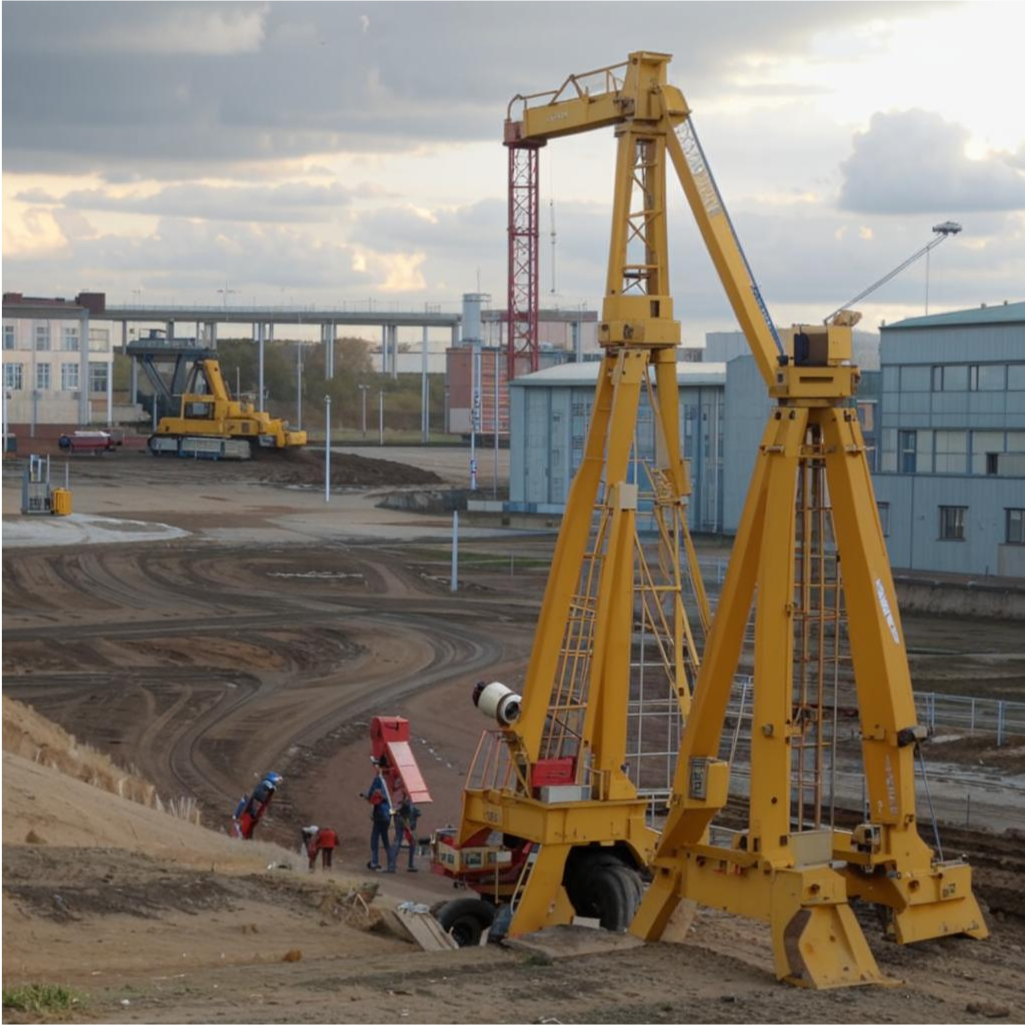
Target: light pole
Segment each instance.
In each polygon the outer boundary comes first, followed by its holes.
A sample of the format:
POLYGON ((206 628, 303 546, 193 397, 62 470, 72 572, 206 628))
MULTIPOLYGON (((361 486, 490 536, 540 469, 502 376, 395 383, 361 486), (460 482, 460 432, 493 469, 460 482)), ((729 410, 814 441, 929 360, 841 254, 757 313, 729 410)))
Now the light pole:
POLYGON ((296 406, 297 426, 297 430, 302 430, 302 375, 303 371, 302 360, 302 341, 297 338, 296 345, 296 364, 297 386, 296 406))
POLYGON ((470 473, 470 490, 474 493, 477 489, 477 472, 476 443, 477 433, 481 426, 481 416, 480 349, 479 342, 474 341, 471 354, 472 397, 471 420, 470 473))
POLYGON ((371 387, 366 384, 359 384, 358 387, 361 393, 361 404, 362 408, 361 413, 361 419, 362 437, 365 442, 367 434, 367 394, 371 387))
POLYGON ((330 503, 330 493, 331 473, 330 469, 331 447, 331 399, 330 395, 325 395, 325 502, 330 503))
POLYGON ((379 393, 379 445, 384 446, 384 393, 382 389, 379 393))
POLYGON ((223 306, 225 310, 227 307, 228 296, 231 294, 236 294, 236 290, 229 288, 226 281, 224 289, 218 289, 217 292, 223 296, 223 306))

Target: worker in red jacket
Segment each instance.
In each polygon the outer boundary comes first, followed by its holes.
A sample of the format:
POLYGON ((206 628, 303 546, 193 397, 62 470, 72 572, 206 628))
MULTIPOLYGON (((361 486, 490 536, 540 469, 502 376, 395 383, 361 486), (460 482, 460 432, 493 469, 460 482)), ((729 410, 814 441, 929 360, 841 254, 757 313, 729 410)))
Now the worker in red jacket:
POLYGON ((310 870, 314 869, 318 852, 320 852, 322 869, 331 872, 333 853, 338 844, 337 834, 331 828, 323 828, 318 830, 314 840, 314 845, 310 854, 310 870))

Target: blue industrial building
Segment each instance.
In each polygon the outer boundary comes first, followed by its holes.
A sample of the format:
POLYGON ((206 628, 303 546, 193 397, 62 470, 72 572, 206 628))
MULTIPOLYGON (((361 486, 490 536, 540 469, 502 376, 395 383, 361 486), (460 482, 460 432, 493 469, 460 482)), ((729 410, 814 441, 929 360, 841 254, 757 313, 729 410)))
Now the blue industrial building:
MULTIPOLYGON (((552 367, 514 380, 511 389, 510 511, 562 515, 572 477, 581 463, 600 364, 599 360, 552 367)), ((722 526, 723 464, 723 395, 727 368, 721 363, 680 363, 676 366, 680 398, 680 432, 684 458, 689 461, 692 486, 688 522, 692 531, 720 533, 722 526)), ((654 426, 646 393, 642 391, 637 423, 638 458, 651 460, 654 448, 654 426)))
POLYGON ((881 450, 875 488, 892 564, 897 568, 969 574, 1025 576, 1025 301, 904 320, 882 328, 880 427, 881 450))
MULTIPOLYGON (((857 403, 892 564, 897 569, 1025 577, 1025 302, 905 320, 883 328, 878 370, 863 369, 857 403)), ((737 530, 760 440, 773 405, 751 355, 738 355, 740 333, 710 335, 709 353, 729 361, 678 363, 683 451, 690 464, 693 489, 689 521, 693 531, 732 534, 737 530)), ((597 362, 560 366, 516 380, 511 389, 510 511, 560 514, 582 453, 597 374, 597 362)), ((649 459, 652 447, 651 411, 642 400, 638 429, 640 457, 649 459)), ((875 353, 871 336, 860 337, 860 362, 871 367, 875 353)))

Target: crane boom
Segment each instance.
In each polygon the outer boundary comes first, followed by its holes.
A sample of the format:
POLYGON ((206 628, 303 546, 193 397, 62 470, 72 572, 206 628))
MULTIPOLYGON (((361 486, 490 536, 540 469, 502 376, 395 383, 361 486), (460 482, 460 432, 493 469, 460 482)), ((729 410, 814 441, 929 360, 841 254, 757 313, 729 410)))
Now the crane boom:
POLYGON ((951 220, 932 227, 937 236, 881 278, 869 286, 850 300, 843 304, 823 320, 826 325, 835 322, 837 316, 876 291, 918 260, 927 254, 950 236, 958 234, 962 229, 961 225, 951 220))
POLYGON ((750 345, 765 383, 772 384, 778 359, 787 352, 774 325, 699 140, 683 92, 665 81, 664 69, 669 55, 643 51, 624 63, 568 76, 558 89, 514 98, 508 107, 505 135, 506 143, 531 140, 542 144, 552 139, 636 121, 661 122, 666 148, 733 311, 750 345), (520 120, 512 120, 515 106, 520 105, 520 120))

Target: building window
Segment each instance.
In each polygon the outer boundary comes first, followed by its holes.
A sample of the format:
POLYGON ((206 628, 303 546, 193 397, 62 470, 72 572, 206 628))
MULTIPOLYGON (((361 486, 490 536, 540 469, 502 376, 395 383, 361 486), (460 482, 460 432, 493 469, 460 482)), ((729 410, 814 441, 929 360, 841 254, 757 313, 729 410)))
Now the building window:
POLYGON ((89 366, 89 387, 91 393, 105 393, 107 389, 108 373, 108 364, 99 362, 91 362, 89 366))
POLYGON ((965 473, 967 457, 967 431, 954 431, 936 430, 934 441, 934 472, 939 473, 965 473))
POLYGON ((940 527, 939 540, 956 540, 961 541, 965 540, 965 526, 967 507, 955 506, 940 506, 940 527))
POLYGON ((971 466, 971 473, 975 475, 990 475, 996 473, 997 454, 1004 452, 1004 433, 1000 431, 973 431, 971 438, 972 453, 971 466))
POLYGON ((969 389, 973 391, 1001 391, 1005 389, 1006 383, 1006 366, 999 364, 992 364, 988 365, 974 365, 969 368, 969 389))
POLYGON ((899 465, 901 473, 916 473, 916 431, 899 431, 899 465))
POLYGON ((63 330, 63 350, 67 352, 74 352, 79 350, 79 338, 77 329, 65 327, 63 330))
POLYGON ((1021 391, 1025 390, 1025 364, 1010 364, 1007 368, 1007 384, 1008 390, 1015 391, 1021 391))
POLYGON ((4 387, 11 390, 21 390, 23 387, 23 365, 20 363, 6 363, 3 367, 4 375, 3 373, 4 387))
POLYGON ((16 348, 15 329, 13 325, 4 325, 3 332, 3 350, 13 350, 16 348))
POLYGON ((92 352, 106 352, 110 350, 110 330, 102 328, 90 328, 89 337, 89 350, 92 352))
POLYGON ((36 376, 35 389, 38 391, 46 391, 50 389, 50 384, 51 380, 50 373, 50 365, 47 361, 36 364, 36 376))
POLYGON ((890 507, 888 502, 877 502, 877 505, 883 537, 889 537, 889 513, 890 507))
POLYGON ((901 366, 900 390, 906 392, 925 392, 930 390, 930 368, 926 366, 901 366))
POLYGON ((896 430, 891 428, 881 430, 881 463, 880 468, 882 472, 896 472, 897 468, 896 440, 897 434, 896 430))
POLYGON ((61 386, 63 391, 76 390, 79 388, 80 376, 80 369, 78 363, 64 363, 61 367, 61 386))
POLYGON ((35 347, 36 351, 49 351, 51 346, 50 343, 50 332, 48 323, 35 326, 35 347))
POLYGON ((941 365, 932 367, 932 391, 965 391, 968 387, 968 367, 964 365, 941 365))
POLYGON ((1006 544, 1025 545, 1025 509, 1019 508, 1007 508, 1006 513, 1006 544))

